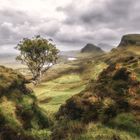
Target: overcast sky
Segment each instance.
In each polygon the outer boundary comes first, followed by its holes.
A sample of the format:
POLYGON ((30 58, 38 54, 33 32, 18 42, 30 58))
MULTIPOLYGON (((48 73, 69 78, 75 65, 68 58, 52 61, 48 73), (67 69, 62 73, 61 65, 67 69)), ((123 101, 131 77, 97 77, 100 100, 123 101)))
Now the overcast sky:
POLYGON ((40 34, 44 37, 53 39, 57 47, 62 50, 69 50, 78 49, 82 47, 87 43, 102 44, 108 44, 112 46, 116 46, 119 42, 123 34, 134 33, 140 33, 140 0, 0 0, 0 53, 9 52, 13 52, 13 49, 16 45, 22 38, 29 37, 40 34))

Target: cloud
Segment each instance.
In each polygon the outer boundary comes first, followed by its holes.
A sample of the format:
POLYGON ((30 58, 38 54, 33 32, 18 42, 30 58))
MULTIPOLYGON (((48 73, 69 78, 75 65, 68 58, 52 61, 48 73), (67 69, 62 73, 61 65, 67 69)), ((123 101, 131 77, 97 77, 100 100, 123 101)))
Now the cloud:
POLYGON ((82 47, 87 43, 101 44, 99 43, 109 44, 113 46, 118 44, 122 35, 129 33, 139 33, 140 31, 139 25, 140 21, 140 0, 79 0, 73 1, 75 0, 58 0, 60 1, 52 0, 20 0, 22 1, 14 0, 3 0, 5 1, 0 0, 1 3, 0 8, 0 46, 4 46, 3 48, 7 46, 14 46, 23 38, 28 37, 32 37, 39 34, 47 38, 52 38, 55 42, 58 48, 65 49, 78 49, 82 47))
POLYGON ((48 37, 52 37, 59 29, 59 24, 57 21, 57 20, 47 18, 43 19, 39 17, 37 19, 36 17, 23 12, 11 9, 7 9, 5 10, 1 10, 0 13, 0 45, 12 44, 16 44, 23 38, 28 37, 32 37, 35 35, 41 34, 42 35, 48 37))
MULTIPOLYGON (((122 22, 125 22, 124 18, 128 20, 130 18, 132 10, 134 10, 135 6, 135 1, 136 1, 138 2, 138 0, 135 0, 134 1, 130 0, 99 0, 99 2, 96 0, 90 0, 90 2, 85 6, 82 5, 81 8, 78 4, 74 4, 72 3, 66 7, 59 7, 59 9, 58 11, 64 12, 66 16, 65 23, 70 24, 81 24, 88 25, 95 24, 95 25, 96 27, 98 22, 99 23, 101 24, 98 26, 102 25, 106 24, 110 26, 110 25, 122 22)), ((80 4, 80 1, 79 2, 80 4)), ((139 3, 140 5, 140 2, 139 3)))
POLYGON ((93 38, 92 42, 99 42, 97 43, 103 42, 107 42, 113 44, 117 44, 121 36, 126 33, 139 32, 140 32, 139 26, 140 20, 140 15, 138 14, 140 11, 140 1, 136 0, 98 0, 100 1, 94 0, 92 0, 88 1, 87 5, 79 5, 81 1, 79 1, 75 3, 73 2, 65 7, 58 7, 57 10, 64 13, 66 17, 64 21, 64 25, 65 24, 71 28, 73 24, 76 28, 80 26, 84 28, 85 32, 91 32, 90 36, 89 37, 89 41, 93 38))

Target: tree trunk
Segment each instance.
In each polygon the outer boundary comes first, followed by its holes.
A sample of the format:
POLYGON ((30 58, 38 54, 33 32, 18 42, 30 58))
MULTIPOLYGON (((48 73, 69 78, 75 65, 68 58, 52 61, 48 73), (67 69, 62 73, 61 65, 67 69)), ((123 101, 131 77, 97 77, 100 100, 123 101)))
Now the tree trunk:
POLYGON ((40 70, 38 78, 38 82, 40 83, 42 79, 42 72, 40 70))

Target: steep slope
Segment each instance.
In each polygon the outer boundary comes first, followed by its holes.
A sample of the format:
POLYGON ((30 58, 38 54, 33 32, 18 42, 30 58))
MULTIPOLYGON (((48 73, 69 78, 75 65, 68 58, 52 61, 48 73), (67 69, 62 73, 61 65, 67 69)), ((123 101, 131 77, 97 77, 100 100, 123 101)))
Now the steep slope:
POLYGON ((140 34, 127 34, 129 35, 124 35, 122 38, 120 43, 118 47, 120 48, 121 47, 136 46, 140 46, 140 34))
POLYGON ((24 77, 20 74, 17 73, 11 69, 0 66, 0 139, 3 140, 27 140, 38 139, 35 133, 34 135, 31 130, 32 130, 36 131, 40 129, 47 128, 48 126, 48 122, 47 118, 37 105, 36 98, 32 93, 32 90, 26 88, 25 83, 27 82, 24 77))

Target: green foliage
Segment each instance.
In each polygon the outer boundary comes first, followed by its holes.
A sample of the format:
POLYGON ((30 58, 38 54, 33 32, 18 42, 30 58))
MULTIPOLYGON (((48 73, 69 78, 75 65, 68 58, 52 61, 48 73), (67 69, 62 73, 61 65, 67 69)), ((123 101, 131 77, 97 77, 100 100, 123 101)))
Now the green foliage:
MULTIPOLYGON (((0 135, 0 139, 5 140, 20 140, 18 139, 25 140, 36 140, 39 138, 34 137, 32 133, 28 133, 31 129, 38 130, 45 129, 43 128, 48 128, 49 124, 46 114, 39 108, 36 102, 36 98, 33 94, 32 91, 27 88, 25 84, 26 80, 25 79, 22 75, 17 73, 11 69, 6 68, 4 67, 0 67, 1 77, 4 77, 0 79, 0 135)), ((41 136, 45 134, 47 132, 42 132, 41 136)), ((41 135, 38 133, 36 133, 37 136, 41 135)))
POLYGON ((85 128, 85 124, 81 123, 82 122, 77 121, 63 120, 63 121, 56 123, 53 130, 51 138, 53 140, 71 140, 75 138, 75 136, 80 134, 84 132, 85 128))
POLYGON ((17 58, 17 60, 21 61, 22 63, 27 65, 33 76, 33 79, 36 80, 37 80, 38 77, 42 75, 39 74, 42 73, 49 69, 52 65, 56 63, 56 61, 58 58, 58 52, 59 52, 57 48, 56 48, 54 44, 53 44, 49 41, 48 40, 41 37, 39 36, 37 36, 31 39, 25 38, 17 45, 16 49, 20 51, 20 55, 17 58), (45 64, 45 69, 44 67, 45 64))
POLYGON ((0 68, 0 133, 2 140, 12 139, 13 140, 44 140, 48 139, 61 140, 129 140, 139 140, 140 127, 137 119, 139 119, 139 98, 140 92, 138 87, 139 83, 137 80, 132 81, 130 76, 133 71, 139 76, 139 63, 137 63, 139 58, 127 53, 121 54, 115 50, 110 54, 104 55, 93 59, 89 59, 84 62, 80 60, 66 64, 58 65, 47 73, 44 78, 42 83, 35 87, 34 89, 36 97, 26 87, 24 83, 26 82, 24 77, 9 69, 4 68, 0 68), (122 62, 122 68, 118 69, 115 69, 114 64, 117 62, 122 62), (129 87, 138 93, 132 97, 128 92, 129 87), (59 108, 62 105, 56 116, 60 119, 56 121, 55 114, 59 108), (84 91, 85 86, 83 86, 91 77, 91 79, 84 91), (107 67, 106 62, 111 64, 107 69, 102 70, 107 67), (121 113, 123 112, 127 112, 129 109, 130 113, 121 113), (5 95, 6 100, 2 99, 5 95), (132 115, 134 112, 135 116, 132 115), (78 93, 81 94, 74 95, 78 93))
POLYGON ((74 74, 66 74, 55 79, 47 82, 43 82, 34 88, 35 95, 36 95, 39 102, 40 107, 44 109, 46 111, 50 113, 56 113, 61 105, 69 98, 75 94, 76 94, 83 90, 85 86, 83 86, 83 82, 81 80, 79 75, 72 73, 74 74))
POLYGON ((30 135, 24 132, 21 128, 16 128, 16 130, 13 126, 9 125, 4 125, 6 126, 2 126, 0 129, 1 140, 20 140, 18 139, 23 140, 37 140, 35 139, 30 135))
POLYGON ((85 122, 96 121, 100 121, 104 123, 106 123, 113 118, 118 114, 122 112, 126 112, 131 109, 130 108, 130 103, 129 101, 130 95, 128 90, 130 86, 132 89, 134 85, 136 87, 138 88, 139 82, 131 79, 130 74, 131 76, 131 72, 130 72, 125 68, 116 69, 114 65, 111 65, 101 73, 96 81, 90 81, 89 85, 87 86, 86 90, 81 93, 74 96, 67 100, 65 105, 61 106, 58 113, 57 114, 57 118, 59 119, 65 117, 74 120, 81 120, 85 122))
POLYGON ((12 88, 17 87, 22 91, 24 89, 25 89, 23 86, 26 80, 25 79, 21 74, 17 73, 11 69, 10 68, 6 68, 2 66, 0 66, 0 96, 2 96, 2 93, 7 93, 5 92, 9 93, 9 90, 11 93, 12 88))
POLYGON ((139 136, 138 138, 137 136, 127 132, 117 129, 113 129, 100 124, 98 124, 90 123, 86 129, 86 132, 84 133, 82 133, 79 135, 74 139, 68 139, 71 140, 139 140, 139 136))
POLYGON ((117 129, 128 131, 129 133, 133 133, 139 136, 140 136, 140 125, 139 123, 132 114, 124 113, 118 115, 116 115, 118 116, 109 122, 109 126, 110 126, 117 129))
POLYGON ((30 129, 32 130, 26 133, 30 135, 36 140, 49 140, 51 133, 51 131, 46 129, 37 130, 35 129, 30 129))

